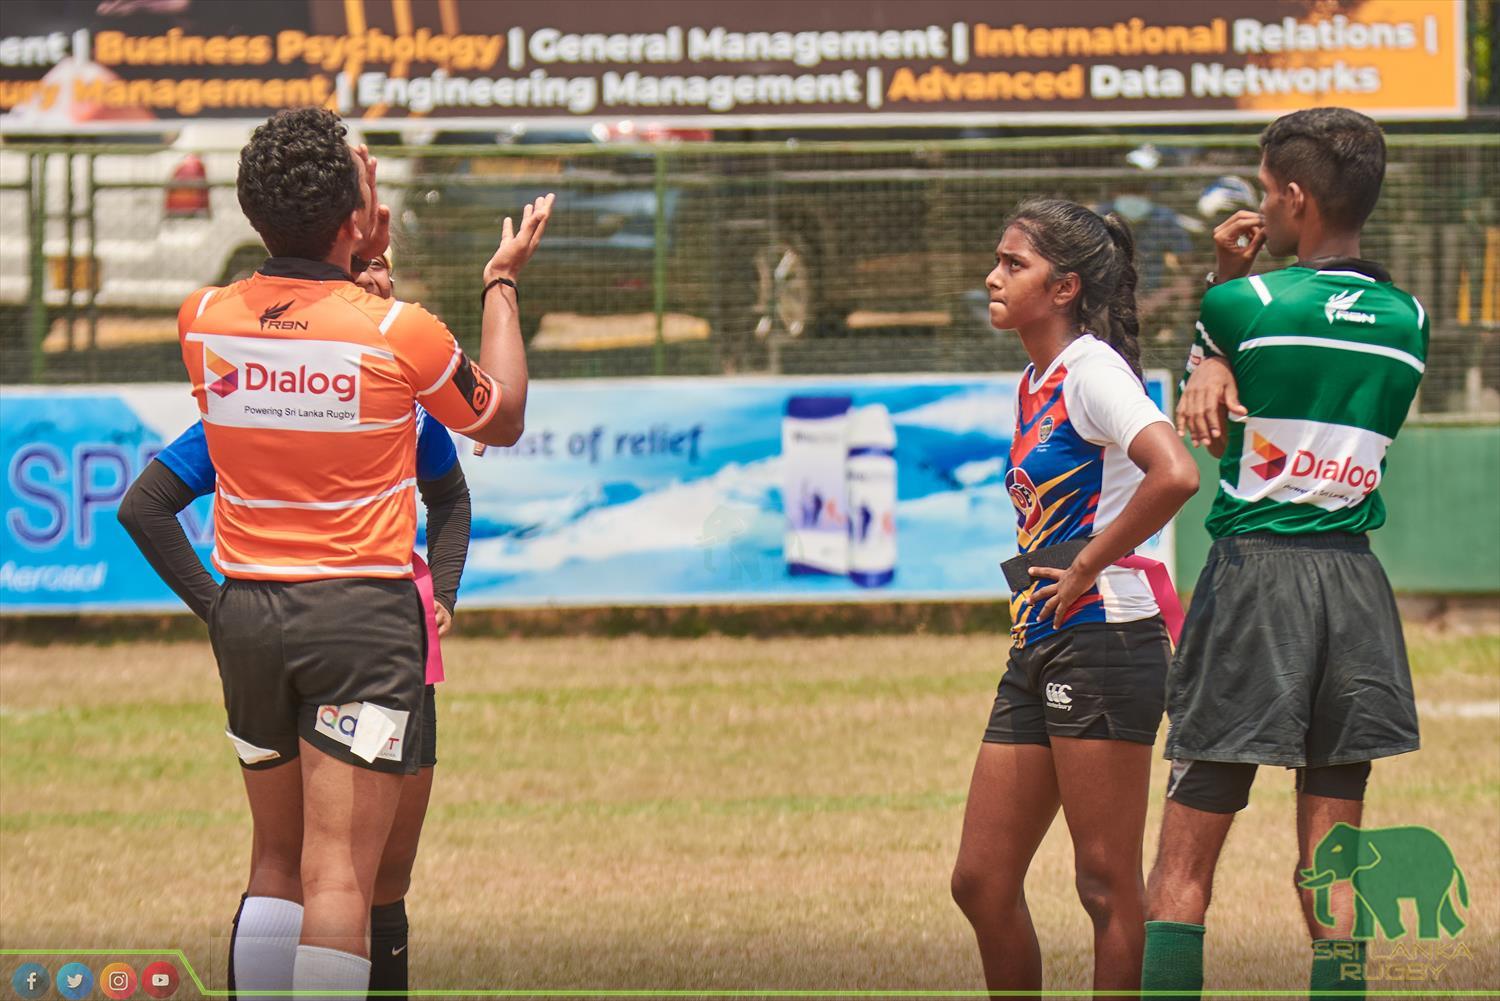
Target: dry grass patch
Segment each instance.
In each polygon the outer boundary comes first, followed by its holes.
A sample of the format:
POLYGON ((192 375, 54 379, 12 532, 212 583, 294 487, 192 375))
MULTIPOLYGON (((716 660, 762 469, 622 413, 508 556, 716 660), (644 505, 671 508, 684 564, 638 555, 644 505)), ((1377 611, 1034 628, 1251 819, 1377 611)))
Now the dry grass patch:
MULTIPOLYGON (((451 682, 440 689, 439 774, 411 897, 413 982, 428 988, 977 989, 983 986, 968 927, 946 894, 968 777, 1005 654, 1004 642, 985 635, 798 639, 454 639, 445 650, 451 682)), ((250 834, 236 767, 225 742, 218 684, 206 643, 140 643, 105 646, 0 646, 0 937, 6 947, 179 947, 222 984, 223 936, 242 887, 250 834)), ((1366 824, 1429 824, 1447 837, 1468 876, 1472 905, 1463 939, 1474 958, 1450 963, 1442 987, 1471 989, 1500 986, 1500 866, 1493 845, 1500 814, 1500 636, 1452 637, 1415 629, 1409 637, 1424 722, 1424 750, 1376 766, 1366 824)), ((1291 775, 1266 768, 1230 839, 1218 884, 1207 953, 1210 987, 1305 989, 1308 951, 1291 882, 1293 858, 1291 775)), ((1087 986, 1090 956, 1087 922, 1073 895, 1069 841, 1059 823, 1041 849, 1027 889, 1054 989, 1087 986)), ((1165 787, 1165 765, 1159 762, 1153 797, 1165 787)))

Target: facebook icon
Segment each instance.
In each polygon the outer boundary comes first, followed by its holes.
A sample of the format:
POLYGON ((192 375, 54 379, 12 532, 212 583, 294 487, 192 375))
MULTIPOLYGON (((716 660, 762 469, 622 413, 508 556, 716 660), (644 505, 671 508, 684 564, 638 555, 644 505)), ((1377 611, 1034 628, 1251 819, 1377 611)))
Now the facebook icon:
POLYGON ((44 996, 49 989, 50 975, 46 968, 36 963, 25 963, 15 971, 12 980, 12 986, 17 996, 25 1001, 33 1001, 44 996))

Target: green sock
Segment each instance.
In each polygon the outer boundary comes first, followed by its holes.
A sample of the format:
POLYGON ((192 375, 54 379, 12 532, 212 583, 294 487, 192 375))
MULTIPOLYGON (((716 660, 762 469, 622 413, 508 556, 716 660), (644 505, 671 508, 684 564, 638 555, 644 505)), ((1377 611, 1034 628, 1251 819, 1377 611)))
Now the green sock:
POLYGON ((1149 991, 1201 991, 1203 986, 1203 945, 1205 929, 1203 925, 1165 921, 1146 921, 1146 937, 1141 988, 1144 998, 1149 998, 1149 991))
POLYGON ((1321 940, 1313 942, 1313 958, 1310 977, 1310 989, 1315 995, 1319 992, 1345 992, 1363 995, 1366 989, 1365 976, 1365 942, 1345 939, 1341 940, 1321 940))

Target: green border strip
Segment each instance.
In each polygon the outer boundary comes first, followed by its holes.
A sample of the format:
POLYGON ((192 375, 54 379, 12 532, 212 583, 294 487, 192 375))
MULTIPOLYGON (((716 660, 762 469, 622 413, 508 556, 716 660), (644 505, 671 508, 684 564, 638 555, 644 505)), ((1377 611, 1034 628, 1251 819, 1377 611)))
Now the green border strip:
MULTIPOLYGON (((459 989, 423 991, 312 991, 256 992, 268 996, 293 998, 327 996, 359 998, 367 997, 622 998, 670 997, 675 998, 972 998, 1035 996, 1062 998, 1127 995, 1146 996, 1144 992, 1077 990, 1012 991, 961 990, 845 990, 593 989, 571 990, 547 989, 459 989)), ((0 948, 0 956, 19 957, 54 956, 141 956, 176 957, 202 996, 230 998, 229 989, 216 990, 207 988, 182 949, 34 949, 0 948)), ((1243 990, 1151 991, 1150 997, 1347 998, 1348 991, 1313 991, 1305 990, 1243 990)), ((1494 997, 1494 989, 1436 990, 1377 990, 1366 988, 1365 997, 1494 997)))

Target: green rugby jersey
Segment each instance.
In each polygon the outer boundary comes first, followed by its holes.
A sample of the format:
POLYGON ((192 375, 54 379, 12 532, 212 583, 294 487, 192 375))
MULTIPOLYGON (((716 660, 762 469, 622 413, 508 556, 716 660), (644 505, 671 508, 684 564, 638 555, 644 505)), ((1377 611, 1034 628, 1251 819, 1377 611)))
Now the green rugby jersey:
POLYGON ((1206 524, 1214 539, 1245 533, 1367 532, 1383 525, 1386 511, 1377 489, 1384 472, 1386 452, 1410 410, 1425 367, 1430 324, 1417 299, 1394 286, 1384 269, 1370 262, 1348 259, 1297 264, 1279 271, 1230 281, 1209 289, 1204 297, 1187 373, 1207 355, 1219 355, 1231 364, 1248 417, 1230 421, 1220 468, 1220 484, 1206 524))

